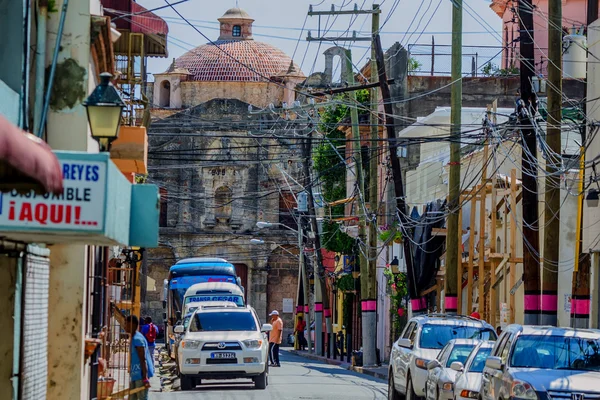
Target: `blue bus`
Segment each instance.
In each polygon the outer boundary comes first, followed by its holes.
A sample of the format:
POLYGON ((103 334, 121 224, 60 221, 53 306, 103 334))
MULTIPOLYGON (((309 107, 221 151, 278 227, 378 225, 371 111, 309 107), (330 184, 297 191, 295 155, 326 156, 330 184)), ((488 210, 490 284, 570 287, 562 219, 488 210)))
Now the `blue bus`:
POLYGON ((237 275, 234 265, 221 258, 188 258, 179 261, 170 268, 168 278, 164 282, 162 297, 163 302, 165 322, 165 337, 169 339, 164 341, 169 348, 173 339, 173 329, 177 322, 182 320, 181 315, 183 311, 183 302, 186 291, 194 284, 208 282, 225 282, 234 283, 243 288, 240 279, 237 275))

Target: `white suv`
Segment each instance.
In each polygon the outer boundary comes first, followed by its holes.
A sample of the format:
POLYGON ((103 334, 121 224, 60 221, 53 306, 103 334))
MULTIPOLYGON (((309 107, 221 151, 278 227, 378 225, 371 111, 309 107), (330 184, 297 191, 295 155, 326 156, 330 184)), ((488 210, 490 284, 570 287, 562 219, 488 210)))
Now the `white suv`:
POLYGON ((427 364, 436 358, 443 347, 452 339, 467 339, 496 340, 496 334, 492 326, 484 321, 463 316, 440 314, 431 314, 414 317, 410 320, 399 339, 393 345, 390 357, 388 385, 388 399, 397 400, 405 396, 409 400, 415 400, 426 395, 425 386, 428 374, 427 364))
POLYGON ((254 381, 256 389, 265 389, 268 384, 268 341, 266 335, 273 327, 267 323, 261 327, 255 311, 251 306, 232 308, 199 308, 193 314, 187 327, 177 325, 175 332, 184 334, 179 350, 178 364, 182 390, 191 390, 204 379, 227 379, 250 378, 254 381))
POLYGON ((546 326, 532 326, 510 325, 502 334, 486 361, 482 378, 481 399, 486 400, 520 399, 527 400, 551 400, 600 399, 600 330, 561 328, 546 326))

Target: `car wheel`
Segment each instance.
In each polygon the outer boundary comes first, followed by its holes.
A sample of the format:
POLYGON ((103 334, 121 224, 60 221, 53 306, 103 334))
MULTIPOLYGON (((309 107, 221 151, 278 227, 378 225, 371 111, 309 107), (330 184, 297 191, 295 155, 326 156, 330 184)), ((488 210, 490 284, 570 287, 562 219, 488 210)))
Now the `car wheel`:
POLYGON ((409 375, 407 387, 407 392, 406 399, 409 400, 419 400, 419 398, 414 391, 413 382, 412 384, 412 379, 409 375))
POLYGON ((394 383, 394 379, 392 371, 390 369, 389 373, 388 384, 388 400, 401 400, 401 398, 400 394, 396 391, 394 383))
POLYGON ((193 378, 185 376, 186 375, 180 375, 181 391, 186 391, 191 390, 195 388, 195 383, 193 378))
POLYGON ((194 384, 197 386, 201 385, 201 381, 202 382, 200 378, 197 378, 194 380, 194 384))
POLYGON ((265 372, 254 378, 253 380, 255 384, 255 388, 258 389, 262 390, 266 389, 266 388, 268 384, 268 378, 266 369, 265 368, 265 372))

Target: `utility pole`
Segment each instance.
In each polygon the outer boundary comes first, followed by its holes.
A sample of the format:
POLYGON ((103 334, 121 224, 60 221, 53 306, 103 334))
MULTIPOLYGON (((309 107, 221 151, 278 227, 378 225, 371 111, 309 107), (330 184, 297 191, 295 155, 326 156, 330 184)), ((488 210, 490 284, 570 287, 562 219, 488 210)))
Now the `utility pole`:
POLYGON ((403 247, 407 272, 407 284, 413 315, 420 314, 426 312, 426 308, 419 296, 416 284, 413 263, 413 255, 409 238, 412 234, 407 216, 402 170, 397 152, 398 146, 398 141, 396 137, 394 115, 391 102, 391 95, 385 68, 384 54, 379 34, 376 35, 375 42, 376 58, 381 92, 385 115, 385 121, 393 180, 394 182, 394 193, 396 200, 396 210, 400 223, 400 227, 403 237, 403 247))
MULTIPOLYGON (((556 326, 558 321, 557 311, 558 307, 558 284, 560 220, 560 214, 561 192, 560 187, 561 181, 559 173, 563 166, 559 162, 550 157, 546 161, 546 176, 544 224, 544 243, 542 285, 541 301, 540 324, 556 326)), ((562 9, 561 0, 549 0, 548 7, 548 83, 547 104, 548 112, 546 142, 551 151, 557 154, 561 154, 562 87, 562 9)))
MULTIPOLYGON (((462 285, 462 276, 458 277, 458 263, 462 261, 462 255, 459 260, 458 244, 461 238, 462 224, 459 218, 461 184, 460 179, 460 147, 462 103, 462 19, 463 9, 462 0, 453 0, 452 5, 452 36, 451 77, 452 81, 451 92, 451 131, 449 177, 449 193, 446 244, 446 258, 445 262, 446 272, 446 287, 444 303, 446 313, 452 314, 463 313, 457 309, 458 303, 458 285, 462 285)), ((472 296, 472 293, 467 293, 467 296, 472 296)), ((472 208, 475 203, 471 202, 472 208)), ((467 309, 468 314, 472 311, 467 309)))
MULTIPOLYGON (((304 186, 308 196, 308 211, 312 229, 314 236, 314 247, 316 262, 314 274, 315 274, 315 353, 319 354, 320 348, 323 344, 321 335, 323 319, 325 316, 327 332, 332 333, 330 302, 325 279, 325 270, 323 264, 318 226, 312 187, 312 182, 309 165, 312 152, 312 135, 313 129, 309 127, 310 130, 305 141, 304 150, 304 160, 303 164, 304 172, 304 186)), ((309 336, 310 334, 310 325, 309 327, 309 336)))
MULTIPOLYGON (((361 140, 358 113, 358 109, 350 106, 351 126, 354 141, 353 146, 357 188, 359 193, 357 205, 357 210, 359 217, 359 242, 363 247, 359 254, 361 277, 361 292, 363 363, 366 367, 376 365, 377 323, 376 261, 377 251, 377 158, 376 153, 378 134, 377 125, 374 129, 375 133, 374 144, 371 145, 370 180, 371 184, 369 200, 373 216, 371 231, 368 241, 366 229, 367 222, 365 190, 361 140), (372 156, 375 150, 375 157, 372 156)), ((379 29, 379 15, 381 11, 378 5, 373 5, 372 10, 360 10, 355 6, 354 10, 342 11, 335 11, 334 7, 329 11, 314 11, 310 5, 309 16, 318 16, 320 21, 321 16, 371 14, 373 21, 372 31, 375 35, 379 29)), ((307 41, 344 41, 373 40, 370 38, 358 38, 355 33, 350 37, 312 37, 309 31, 307 41)), ((348 48, 346 52, 346 75, 345 79, 350 88, 355 84, 351 52, 348 48)), ((356 91, 348 91, 350 103, 356 103, 356 91)), ((376 94, 373 102, 373 92, 371 92, 371 101, 376 104, 376 94)), ((328 333, 331 331, 328 324, 328 333)), ((321 34, 320 28, 317 33, 321 34)))
MULTIPOLYGON (((537 155, 537 142, 532 123, 537 107, 532 90, 532 79, 535 75, 534 52, 534 44, 533 9, 532 0, 519 0, 518 10, 520 22, 520 98, 517 108, 522 134, 524 138, 522 157, 522 177, 523 253, 524 311, 524 325, 538 325, 540 309, 540 272, 538 218, 537 155)), ((515 310, 511 308, 511 312, 514 317, 515 310)))
POLYGON ((304 300, 303 309, 304 320, 308 329, 307 340, 308 353, 312 353, 312 341, 310 333, 309 292, 309 282, 306 264, 304 258, 304 213, 299 210, 298 215, 298 235, 299 257, 299 264, 303 289, 303 296, 304 300))
MULTIPOLYGON (((584 120, 580 128, 581 132, 580 166, 578 207, 579 211, 578 220, 578 226, 576 240, 575 259, 572 283, 571 318, 571 326, 575 328, 589 328, 591 295, 590 297, 590 269, 591 265, 590 254, 583 252, 582 230, 583 222, 583 211, 585 172, 585 161, 586 137, 593 137, 592 131, 588 136, 587 129, 587 125, 584 120)), ((587 33, 589 41, 589 27, 598 17, 598 0, 587 0, 587 33)), ((587 100, 587 83, 584 88, 584 93, 583 97, 587 100)), ((583 103, 584 110, 584 114, 587 115, 587 101, 583 103)), ((592 129, 597 129, 597 127, 589 127, 592 129)))

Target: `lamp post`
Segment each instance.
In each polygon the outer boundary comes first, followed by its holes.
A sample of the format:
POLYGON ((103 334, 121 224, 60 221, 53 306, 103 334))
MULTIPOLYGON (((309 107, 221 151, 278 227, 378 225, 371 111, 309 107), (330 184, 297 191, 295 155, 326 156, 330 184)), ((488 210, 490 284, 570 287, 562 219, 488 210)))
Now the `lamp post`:
POLYGON ((108 151, 111 142, 117 139, 120 127, 122 111, 125 105, 116 89, 110 81, 112 74, 105 72, 100 74, 101 82, 90 95, 83 104, 86 108, 89 123, 92 137, 99 143, 100 151, 108 151))
MULTIPOLYGON (((309 329, 307 337, 308 352, 312 353, 312 343, 310 331, 310 316, 307 308, 309 304, 308 275, 304 261, 303 230, 303 217, 301 213, 298 214, 298 231, 286 225, 279 223, 274 223, 259 221, 255 224, 259 229, 272 227, 275 226, 280 226, 297 233, 298 237, 299 259, 299 270, 303 285, 303 293, 304 301, 306 306, 303 310, 305 315, 305 321, 309 329)), ((260 239, 252 239, 256 241, 260 239)))

